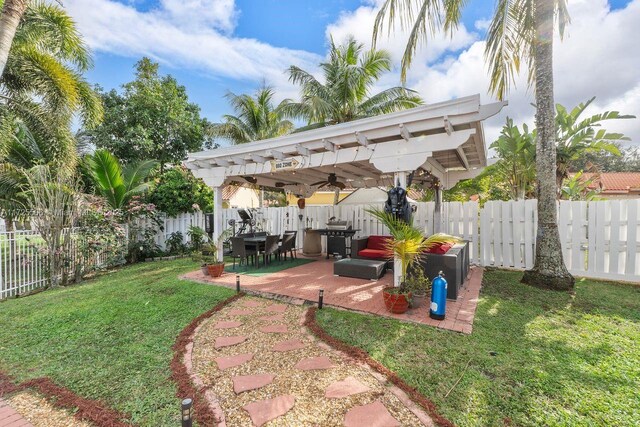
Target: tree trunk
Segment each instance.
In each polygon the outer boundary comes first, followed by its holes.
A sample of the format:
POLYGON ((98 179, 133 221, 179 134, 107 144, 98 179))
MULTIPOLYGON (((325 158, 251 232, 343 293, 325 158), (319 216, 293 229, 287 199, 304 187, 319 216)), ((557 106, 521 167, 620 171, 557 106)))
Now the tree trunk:
POLYGON ((556 191, 557 193, 556 171, 555 120, 553 82, 553 63, 552 59, 553 49, 554 5, 553 0, 535 0, 535 18, 536 34, 534 43, 535 85, 537 142, 536 151, 538 225, 536 241, 536 255, 534 269, 525 271, 522 282, 534 286, 560 290, 565 290, 573 288, 574 280, 564 264, 557 221, 556 191))
POLYGON ((8 58, 10 50, 16 31, 21 19, 27 8, 29 0, 5 0, 0 17, 0 77, 2 77, 8 58))

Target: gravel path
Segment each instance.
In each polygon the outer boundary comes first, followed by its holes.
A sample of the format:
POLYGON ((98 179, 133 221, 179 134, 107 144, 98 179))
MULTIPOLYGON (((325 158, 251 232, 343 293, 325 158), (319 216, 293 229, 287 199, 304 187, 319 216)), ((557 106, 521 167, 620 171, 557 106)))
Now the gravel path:
POLYGON ((204 322, 195 334, 191 358, 193 373, 214 393, 223 412, 227 426, 362 426, 371 427, 432 425, 428 416, 411 404, 405 405, 406 399, 401 391, 385 384, 368 368, 331 349, 308 334, 302 324, 305 308, 252 297, 246 297, 233 302, 204 322))

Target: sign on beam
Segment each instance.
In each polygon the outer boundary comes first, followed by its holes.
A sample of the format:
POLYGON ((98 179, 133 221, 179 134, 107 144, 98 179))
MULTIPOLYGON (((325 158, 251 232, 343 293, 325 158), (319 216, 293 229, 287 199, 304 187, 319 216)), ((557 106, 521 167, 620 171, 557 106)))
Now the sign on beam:
POLYGON ((297 169, 296 168, 301 163, 295 159, 287 159, 285 160, 274 160, 270 161, 272 173, 273 172, 297 169))

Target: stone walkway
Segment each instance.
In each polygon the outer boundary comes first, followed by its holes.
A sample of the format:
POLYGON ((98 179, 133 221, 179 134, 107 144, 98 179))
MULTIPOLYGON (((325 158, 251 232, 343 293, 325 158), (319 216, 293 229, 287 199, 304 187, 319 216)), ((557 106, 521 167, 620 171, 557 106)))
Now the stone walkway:
POLYGON ((369 368, 330 348, 310 335, 302 324, 306 308, 302 306, 278 303, 261 298, 245 297, 230 304, 205 321, 195 332, 192 347, 185 357, 185 362, 196 384, 207 386, 207 397, 223 421, 219 426, 339 426, 362 427, 433 426, 430 417, 420 409, 400 390, 385 383, 383 377, 369 368))
POLYGON ((4 400, 0 398, 0 427, 35 427, 30 423, 20 414, 16 411, 4 400))
MULTIPOLYGON (((445 319, 440 321, 429 318, 429 303, 425 302, 403 314, 392 314, 387 311, 383 303, 382 288, 392 285, 392 273, 387 273, 379 281, 333 276, 333 261, 316 257, 316 261, 259 277, 240 275, 242 289, 269 296, 278 295, 296 299, 317 302, 319 289, 324 289, 324 303, 327 305, 394 318, 400 320, 424 324, 467 334, 471 334, 482 281, 483 271, 482 267, 472 267, 468 277, 459 293, 457 301, 447 300, 445 319)), ((211 283, 235 289, 235 273, 226 273, 216 279, 205 275, 199 270, 185 274, 184 278, 205 283, 211 283)))

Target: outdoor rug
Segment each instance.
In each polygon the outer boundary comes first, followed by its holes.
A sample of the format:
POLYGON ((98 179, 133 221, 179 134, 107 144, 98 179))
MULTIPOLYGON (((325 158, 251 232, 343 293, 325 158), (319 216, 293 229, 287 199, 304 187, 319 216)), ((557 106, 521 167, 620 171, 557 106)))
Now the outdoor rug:
POLYGON ((291 268, 300 266, 315 261, 314 259, 297 258, 297 259, 283 261, 274 260, 270 263, 266 265, 262 264, 257 268, 253 265, 249 265, 245 264, 240 267, 236 261, 235 270, 233 268, 233 263, 226 259, 225 260, 225 267, 224 271, 228 273, 233 273, 258 277, 274 273, 291 268))

